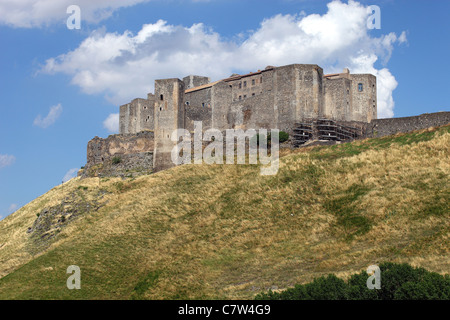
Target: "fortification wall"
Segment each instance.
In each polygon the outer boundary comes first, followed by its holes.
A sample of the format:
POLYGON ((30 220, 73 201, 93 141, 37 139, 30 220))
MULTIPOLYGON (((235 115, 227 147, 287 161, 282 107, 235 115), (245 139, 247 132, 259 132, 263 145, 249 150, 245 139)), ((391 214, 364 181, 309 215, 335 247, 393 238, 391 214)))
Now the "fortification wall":
POLYGON ((181 128, 185 128, 185 106, 184 102, 185 90, 185 86, 184 82, 178 79, 155 80, 155 94, 156 98, 154 116, 155 114, 155 139, 154 160, 153 167, 154 171, 164 170, 174 166, 171 157, 171 152, 176 143, 171 140, 171 135, 174 130, 181 128))
POLYGON ((264 93, 269 89, 270 82, 266 81, 272 77, 272 71, 268 70, 251 74, 242 78, 238 79, 228 82, 228 84, 232 86, 232 101, 237 101, 241 100, 264 93))
POLYGON ((322 117, 339 121, 347 121, 351 120, 352 112, 352 95, 350 94, 351 86, 352 82, 348 79, 344 78, 325 80, 324 87, 324 104, 323 113, 322 117))
POLYGON ((194 131, 194 121, 202 121, 204 130, 211 128, 212 120, 211 93, 212 88, 205 88, 197 91, 186 93, 184 98, 185 100, 186 125, 186 129, 190 131, 194 131))
POLYGON ((351 117, 346 120, 352 120, 368 122, 372 120, 377 118, 377 95, 376 77, 370 74, 350 74, 350 78, 352 81, 351 91, 352 99, 352 108, 351 117))
POLYGON ((137 133, 141 131, 148 130, 154 130, 154 109, 155 97, 149 94, 147 99, 143 99, 139 98, 135 99, 129 103, 124 105, 120 106, 120 109, 119 124, 120 122, 119 131, 120 134, 137 133))
POLYGON ((183 78, 184 86, 185 84, 185 89, 189 89, 207 84, 210 82, 210 78, 208 77, 192 75, 190 75, 188 76, 183 78))
POLYGON ((212 111, 211 107, 187 106, 185 111, 186 115, 186 127, 185 129, 189 130, 191 133, 194 129, 194 121, 200 121, 202 122, 203 130, 207 130, 211 128, 212 120, 212 111))
POLYGON ((378 119, 372 120, 367 129, 367 137, 380 137, 400 133, 404 133, 416 130, 425 129, 431 127, 436 127, 449 124, 450 122, 450 112, 438 112, 436 113, 428 113, 417 116, 405 117, 398 118, 378 119))
POLYGON ((230 110, 227 116, 228 122, 230 124, 230 128, 241 129, 277 128, 277 118, 278 114, 275 112, 274 105, 274 97, 273 92, 265 92, 262 94, 252 96, 240 101, 233 102, 231 105, 230 110))
POLYGON ((212 127, 216 129, 223 130, 227 129, 232 128, 232 123, 230 123, 228 117, 230 113, 230 109, 232 98, 232 87, 228 84, 222 81, 218 83, 211 88, 211 97, 212 119, 212 127))
POLYGON ((81 174, 82 177, 97 176, 119 176, 147 174, 152 172, 153 166, 154 134, 148 130, 147 132, 140 132, 136 134, 116 135, 112 135, 105 139, 96 137, 89 142, 87 148, 87 163, 81 174))
POLYGON ((308 118, 316 118, 323 113, 323 71, 318 65, 294 65, 275 69, 280 73, 287 74, 282 77, 278 76, 276 80, 277 93, 278 97, 276 100, 279 110, 280 118, 279 117, 280 129, 287 127, 292 126, 293 122, 298 122, 308 118), (291 89, 288 83, 284 83, 290 79, 295 86, 291 89), (293 90, 294 94, 289 95, 289 90, 293 90))

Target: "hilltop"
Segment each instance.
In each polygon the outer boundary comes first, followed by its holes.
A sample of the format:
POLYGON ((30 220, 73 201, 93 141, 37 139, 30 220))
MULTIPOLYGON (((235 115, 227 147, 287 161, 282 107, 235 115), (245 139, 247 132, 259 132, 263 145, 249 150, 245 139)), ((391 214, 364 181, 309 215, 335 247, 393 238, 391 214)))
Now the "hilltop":
POLYGON ((272 288, 287 288, 297 283, 305 283, 316 277, 332 273, 344 278, 371 265, 386 262, 405 262, 441 273, 449 273, 449 221, 450 125, 411 133, 330 146, 308 147, 295 150, 282 150, 279 173, 275 176, 261 176, 257 165, 184 165, 154 174, 135 178, 76 178, 51 190, 0 222, 0 299, 250 299, 260 292, 272 288), (81 290, 68 290, 66 268, 77 264, 81 269, 81 290))

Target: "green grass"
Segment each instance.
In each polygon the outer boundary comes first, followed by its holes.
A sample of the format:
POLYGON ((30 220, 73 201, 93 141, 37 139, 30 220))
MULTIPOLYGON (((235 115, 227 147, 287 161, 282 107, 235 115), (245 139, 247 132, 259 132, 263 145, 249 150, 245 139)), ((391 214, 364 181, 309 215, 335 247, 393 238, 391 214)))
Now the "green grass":
POLYGON ((368 232, 371 227, 371 220, 364 216, 363 209, 358 209, 358 199, 367 194, 370 190, 370 188, 366 186, 357 185, 353 185, 343 193, 343 194, 325 201, 324 206, 329 212, 337 216, 337 222, 338 226, 343 228, 345 233, 345 238, 350 241, 356 235, 360 235, 368 232))
POLYGON ((53 189, 0 222, 0 299, 249 299, 273 286, 285 288, 331 273, 344 278, 371 265, 387 261, 408 263, 441 273, 448 273, 449 269, 449 175, 450 134, 448 126, 434 130, 361 141, 329 147, 319 147, 285 152, 276 176, 261 176, 258 165, 185 165, 155 174, 132 179, 110 178, 74 179, 53 189), (69 197, 72 207, 79 208, 77 219, 66 219, 43 251, 35 244, 33 236, 27 232, 44 208, 58 208, 69 197), (68 290, 66 268, 77 264, 81 269, 81 290, 68 290))
POLYGON ((401 146, 410 145, 414 143, 424 142, 432 140, 437 135, 442 135, 450 132, 450 126, 446 126, 434 131, 417 132, 406 134, 402 134, 398 135, 366 140, 364 142, 346 143, 329 147, 317 147, 312 152, 312 157, 323 160, 330 160, 354 156, 371 149, 374 150, 379 150, 388 149, 392 144, 401 146))

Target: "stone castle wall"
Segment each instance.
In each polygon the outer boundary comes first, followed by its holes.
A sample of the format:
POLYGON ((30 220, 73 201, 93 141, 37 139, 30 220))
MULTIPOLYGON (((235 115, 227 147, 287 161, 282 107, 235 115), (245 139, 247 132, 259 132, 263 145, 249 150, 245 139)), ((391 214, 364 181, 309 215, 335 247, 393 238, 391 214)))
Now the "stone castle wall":
POLYGON ((377 119, 371 121, 371 123, 367 124, 367 130, 366 137, 379 137, 401 133, 407 133, 415 130, 419 130, 446 125, 450 123, 450 112, 439 112, 435 113, 426 113, 418 116, 404 117, 399 118, 377 119))
MULTIPOLYGON (((189 76, 177 81, 184 84, 185 93, 176 100, 177 106, 168 106, 173 102, 166 100, 162 110, 177 108, 179 115, 184 117, 184 127, 192 132, 194 121, 202 121, 205 129, 212 128, 222 130, 236 128, 276 128, 287 131, 297 122, 312 118, 327 118, 335 120, 369 122, 376 117, 376 79, 373 75, 363 74, 350 74, 348 70, 340 74, 324 75, 322 68, 313 64, 293 64, 280 67, 268 67, 264 70, 244 75, 234 75, 229 78, 209 84, 210 78, 198 76, 189 76)), ((149 94, 147 99, 136 99, 129 103, 120 107, 120 134, 135 133, 145 130, 155 130, 156 121, 165 122, 164 118, 157 120, 161 94, 158 86, 165 81, 174 81, 175 78, 155 81, 155 94, 149 94)))
MULTIPOLYGON (((97 176, 101 177, 112 176, 116 176, 127 177, 145 174, 149 174, 156 171, 153 167, 154 159, 154 133, 149 131, 135 134, 119 135, 112 135, 105 139, 96 137, 88 143, 87 158, 87 165, 81 172, 81 177, 88 177, 97 176), (120 162, 114 163, 114 158, 119 158, 120 162)), ((437 127, 450 124, 450 112, 437 112, 439 113, 424 114, 417 116, 399 118, 379 119, 373 120, 369 123, 358 121, 336 121, 337 125, 356 128, 363 134, 358 138, 366 138, 379 137, 425 129, 432 127, 437 127)), ((166 157, 160 161, 169 161, 168 167, 173 166, 170 158, 166 152, 166 157)), ((203 147, 206 147, 207 142, 203 142, 203 147)), ((289 132, 294 128, 288 128, 289 132)), ((225 132, 222 133, 225 138, 225 132)), ((172 148, 173 144, 168 147, 172 148)))
POLYGON ((154 133, 149 131, 134 134, 118 135, 112 135, 105 139, 96 137, 89 142, 87 148, 87 163, 80 174, 82 177, 103 176, 123 176, 145 174, 152 173, 153 167, 154 133))
POLYGON ((120 134, 103 139, 96 137, 88 143, 88 150, 86 172, 97 166, 106 166, 103 171, 115 174, 136 169, 140 162, 144 165, 138 169, 148 172, 154 172, 167 169, 174 166, 171 160, 171 152, 175 144, 171 139, 172 132, 177 129, 186 129, 193 133, 195 121, 202 121, 203 131, 212 128, 222 131, 229 129, 278 129, 292 134, 298 123, 320 119, 328 119, 336 121, 339 125, 359 128, 360 137, 368 137, 381 136, 442 125, 449 123, 448 112, 395 119, 377 119, 376 77, 369 74, 351 74, 347 68, 340 74, 324 75, 322 68, 313 64, 295 64, 281 67, 268 67, 264 70, 244 75, 233 75, 229 78, 211 83, 209 78, 200 76, 189 76, 182 79, 169 79, 155 80, 155 94, 148 94, 147 99, 136 99, 120 107, 120 134), (124 160, 112 167, 113 158, 119 156, 124 160))

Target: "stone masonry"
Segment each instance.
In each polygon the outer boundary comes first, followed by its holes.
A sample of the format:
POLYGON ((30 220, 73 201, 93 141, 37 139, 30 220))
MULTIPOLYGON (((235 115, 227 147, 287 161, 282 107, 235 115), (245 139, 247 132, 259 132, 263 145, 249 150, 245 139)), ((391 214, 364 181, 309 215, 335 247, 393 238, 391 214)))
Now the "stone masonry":
POLYGON ((208 77, 191 75, 181 79, 169 79, 155 80, 155 92, 148 94, 147 99, 138 98, 120 107, 120 133, 104 139, 96 137, 88 143, 88 161, 83 176, 94 175, 99 172, 123 176, 132 171, 156 172, 174 166, 171 160, 171 152, 175 144, 171 139, 172 132, 177 129, 185 129, 192 133, 194 129, 194 122, 201 121, 204 130, 212 128, 222 131, 229 129, 278 129, 294 135, 299 123, 303 123, 328 120, 345 127, 357 128, 362 137, 377 136, 421 128, 438 124, 442 125, 448 123, 448 113, 442 113, 437 116, 422 116, 404 120, 388 119, 377 119, 377 96, 376 77, 370 74, 353 74, 347 69, 337 74, 324 74, 322 68, 313 64, 295 64, 279 67, 269 66, 262 70, 243 75, 234 74, 228 78, 213 82, 208 77), (121 162, 114 161, 116 170, 112 166, 114 157, 121 157, 121 162), (107 166, 100 170, 96 170, 102 166, 107 166))

